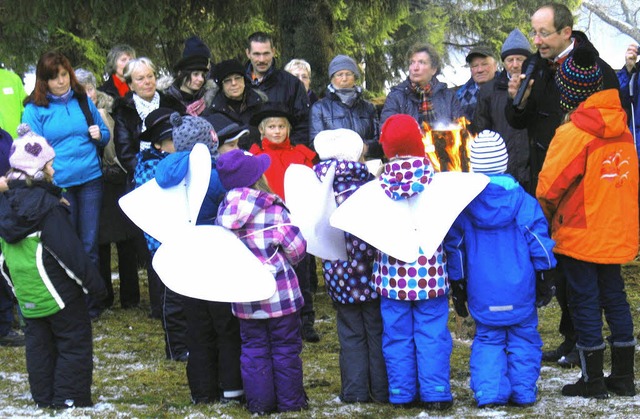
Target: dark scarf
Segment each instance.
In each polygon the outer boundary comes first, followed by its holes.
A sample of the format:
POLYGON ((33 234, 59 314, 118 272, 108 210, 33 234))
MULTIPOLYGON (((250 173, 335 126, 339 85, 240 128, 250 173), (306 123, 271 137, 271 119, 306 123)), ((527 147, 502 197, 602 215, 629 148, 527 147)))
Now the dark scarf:
POLYGON ((432 79, 425 87, 421 87, 415 83, 411 82, 411 86, 413 90, 416 94, 420 100, 419 113, 423 116, 422 120, 425 121, 431 125, 436 122, 435 119, 435 111, 433 110, 432 97, 432 93, 434 85, 434 80, 432 79))

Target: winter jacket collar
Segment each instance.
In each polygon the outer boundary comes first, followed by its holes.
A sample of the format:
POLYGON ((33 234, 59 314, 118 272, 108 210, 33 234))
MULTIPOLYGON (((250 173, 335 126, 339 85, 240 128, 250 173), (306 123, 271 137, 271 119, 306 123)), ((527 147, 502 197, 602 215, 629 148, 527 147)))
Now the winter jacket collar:
POLYGON ((217 223, 229 229, 242 229, 256 217, 258 213, 266 210, 273 205, 285 205, 277 195, 250 188, 234 188, 227 192, 224 200, 219 209, 217 223), (224 213, 224 207, 234 208, 236 210, 224 213))
POLYGON ((627 128, 627 115, 621 107, 618 90, 614 89, 607 89, 593 94, 578 106, 578 107, 570 116, 571 121, 580 129, 598 138, 618 138, 627 128))
POLYGON ((410 198, 425 190, 426 185, 430 183, 434 174, 434 171, 430 161, 427 157, 422 158, 414 157, 409 157, 390 161, 385 165, 383 173, 379 178, 380 185, 388 197, 396 201, 410 198))
POLYGON ((491 181, 484 190, 469 204, 465 210, 473 225, 480 228, 497 228, 508 225, 513 222, 523 201, 525 192, 511 175, 505 174, 496 174, 494 175, 488 175, 491 181))

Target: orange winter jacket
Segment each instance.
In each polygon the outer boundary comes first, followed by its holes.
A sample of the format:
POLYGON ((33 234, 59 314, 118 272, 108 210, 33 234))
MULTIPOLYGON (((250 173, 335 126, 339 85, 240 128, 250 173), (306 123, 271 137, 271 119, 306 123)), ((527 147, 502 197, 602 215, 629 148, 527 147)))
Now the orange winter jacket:
POLYGON ((632 135, 627 127, 627 120, 616 89, 609 89, 593 94, 571 114, 570 121, 558 128, 550 144, 539 178, 536 195, 551 226, 553 239, 557 242, 553 251, 579 260, 602 264, 619 264, 632 260, 638 253, 638 159, 632 135))

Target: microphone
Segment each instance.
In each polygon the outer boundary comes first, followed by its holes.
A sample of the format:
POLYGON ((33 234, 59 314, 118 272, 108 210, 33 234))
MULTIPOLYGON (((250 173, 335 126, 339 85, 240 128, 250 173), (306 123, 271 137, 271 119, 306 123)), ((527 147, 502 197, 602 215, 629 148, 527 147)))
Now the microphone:
POLYGON ((516 94, 513 100, 513 105, 515 108, 519 108, 528 85, 534 74, 537 67, 538 61, 538 55, 532 55, 528 62, 527 66, 524 73, 525 77, 522 81, 516 94))

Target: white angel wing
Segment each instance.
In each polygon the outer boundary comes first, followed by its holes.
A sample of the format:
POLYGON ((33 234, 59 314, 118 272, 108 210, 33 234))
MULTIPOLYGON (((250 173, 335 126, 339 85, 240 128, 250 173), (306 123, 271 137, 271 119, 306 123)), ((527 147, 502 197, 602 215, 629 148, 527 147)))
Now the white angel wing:
POLYGON ((206 145, 198 143, 194 147, 189 156, 189 169, 187 175, 178 185, 168 188, 161 188, 154 179, 120 198, 119 203, 124 213, 141 229, 162 243, 170 237, 174 236, 187 226, 195 224, 201 206, 208 188, 211 170, 211 157, 206 145))
POLYGON ((481 174, 453 172, 435 173, 433 180, 423 192, 405 200, 394 201, 385 194, 377 181, 372 181, 363 186, 344 202, 333 214, 330 221, 333 226, 356 235, 381 251, 403 261, 411 263, 418 259, 420 247, 425 255, 433 255, 457 217, 471 200, 480 193, 489 182, 489 178, 481 174))
POLYGON ((329 218, 337 207, 333 190, 333 184, 335 173, 335 164, 331 165, 324 180, 320 181, 312 169, 303 165, 293 164, 286 170, 284 182, 287 207, 290 211, 292 223, 300 228, 303 236, 307 242, 307 252, 323 259, 334 260, 347 260, 344 232, 330 225, 329 218))
POLYGON ((230 231, 220 226, 200 225, 183 228, 179 234, 159 247, 153 259, 153 266, 160 278, 167 287, 179 294, 208 301, 233 302, 248 302, 269 299, 276 291, 276 283, 274 277, 267 267, 230 231))

